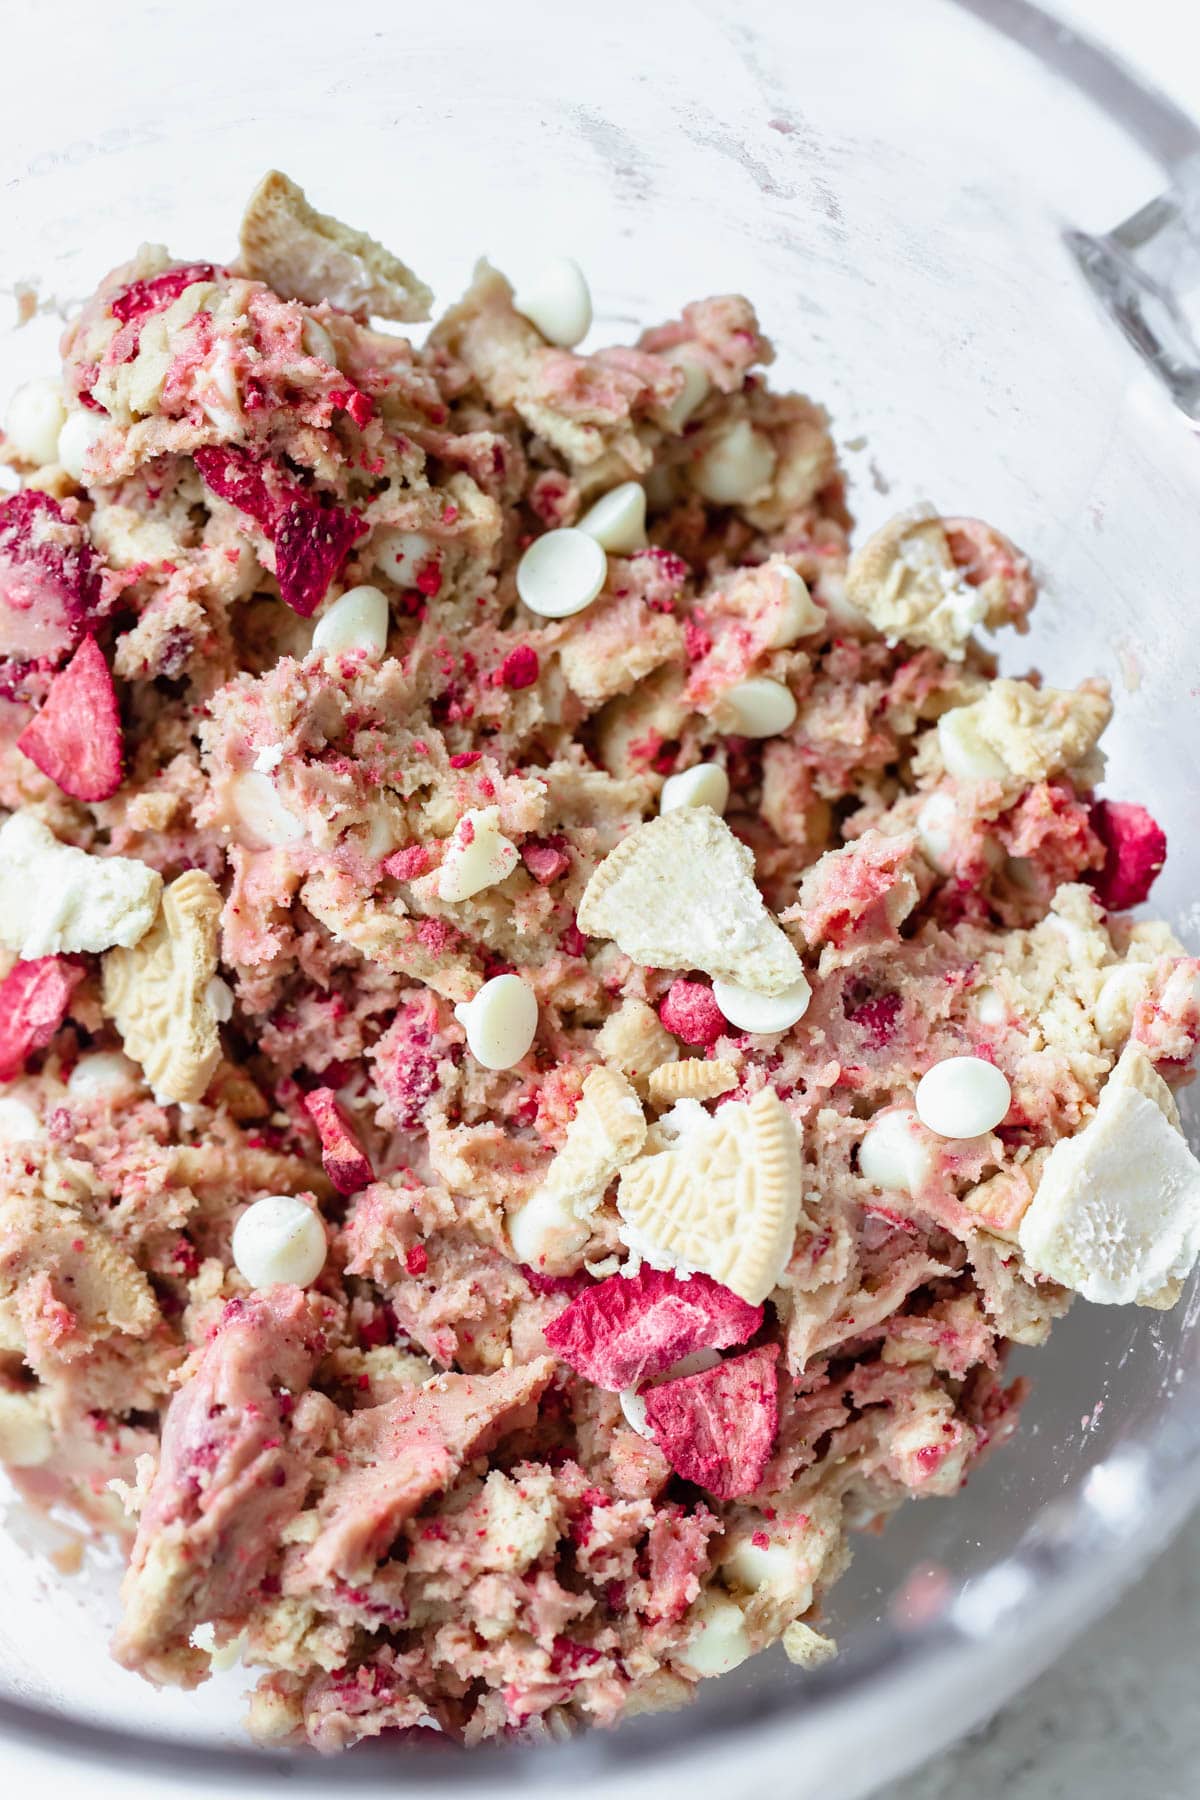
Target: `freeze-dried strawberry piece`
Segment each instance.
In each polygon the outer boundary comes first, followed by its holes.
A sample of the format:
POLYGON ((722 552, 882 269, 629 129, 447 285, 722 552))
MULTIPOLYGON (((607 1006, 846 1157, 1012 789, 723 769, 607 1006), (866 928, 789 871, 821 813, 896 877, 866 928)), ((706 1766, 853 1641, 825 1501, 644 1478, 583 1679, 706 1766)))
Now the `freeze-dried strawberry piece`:
POLYGON ((194 282, 214 280, 217 272, 213 265, 206 263, 193 263, 174 267, 154 277, 136 280, 116 295, 110 303, 109 310, 116 319, 124 323, 166 308, 194 282))
POLYGON ((211 491, 249 515, 268 536, 272 534, 279 507, 264 478, 265 461, 243 447, 201 446, 195 450, 193 459, 206 485, 211 491))
POLYGON ((324 1087, 313 1090, 304 1096, 304 1104, 317 1128, 322 1143, 322 1161, 327 1175, 339 1193, 349 1196, 355 1194, 375 1179, 371 1162, 356 1133, 339 1104, 332 1089, 324 1087))
POLYGON ((708 1047, 731 1029, 706 982, 677 978, 659 1006, 659 1017, 664 1027, 688 1046, 708 1047))
POLYGON ((520 847, 521 860, 528 871, 539 885, 547 886, 567 872, 571 866, 566 837, 560 834, 553 834, 547 837, 527 839, 520 847))
POLYGON ((48 1044, 63 1022, 74 990, 83 977, 83 967, 60 957, 50 956, 33 961, 18 962, 0 984, 0 1081, 10 1081, 21 1072, 29 1055, 48 1044))
POLYGON ((498 670, 499 684, 510 690, 522 690, 534 684, 538 679, 540 668, 538 655, 530 645, 522 644, 516 646, 506 654, 498 670))
POLYGON ((57 501, 42 491, 27 489, 0 502, 0 657, 20 665, 35 663, 51 669, 73 650, 91 621, 100 599, 100 575, 85 530, 68 517, 57 501))
POLYGON ((390 1119, 400 1131, 417 1130, 426 1118, 427 1108, 439 1084, 439 1064, 450 1052, 440 1034, 436 1001, 427 991, 411 999, 398 1010, 392 1023, 379 1039, 372 1052, 376 1083, 381 1091, 390 1119))
POLYGON ((699 1349, 721 1349, 746 1342, 761 1327, 763 1307, 751 1305, 706 1275, 698 1274, 686 1279, 643 1265, 637 1276, 614 1275, 582 1291, 545 1329, 546 1341, 562 1361, 598 1386, 614 1392, 666 1371, 684 1357, 699 1349))
POLYGON ((276 574, 282 599, 301 617, 310 617, 325 596, 330 583, 339 572, 355 540, 366 528, 357 516, 305 494, 292 498, 280 512, 274 527, 276 574))
POLYGON ((1167 852, 1167 836, 1146 809, 1137 804, 1101 800, 1093 806, 1091 824, 1106 849, 1104 868, 1091 879, 1099 900, 1110 911, 1126 910, 1145 900, 1164 864, 1167 852))
POLYGON ((750 1493, 762 1482, 778 1428, 778 1401, 775 1365, 780 1347, 772 1343, 720 1362, 713 1368, 650 1388, 644 1395, 647 1422, 654 1441, 660 1446, 675 1472, 723 1501, 750 1493))
POLYGON ((92 803, 110 798, 121 785, 123 745, 118 703, 111 673, 94 637, 85 638, 67 666, 52 680, 45 703, 17 739, 18 748, 67 795, 92 803))
POLYGON ((902 1006, 901 996, 893 991, 859 999, 850 993, 843 999, 843 1009, 846 1017, 863 1035, 868 1046, 873 1049, 881 1049, 891 1041, 902 1006))

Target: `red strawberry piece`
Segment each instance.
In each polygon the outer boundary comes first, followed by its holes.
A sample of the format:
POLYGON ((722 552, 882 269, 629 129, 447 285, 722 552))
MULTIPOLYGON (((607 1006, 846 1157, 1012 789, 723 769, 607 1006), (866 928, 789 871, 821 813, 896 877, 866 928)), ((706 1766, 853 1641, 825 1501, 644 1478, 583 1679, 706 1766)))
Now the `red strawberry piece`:
POLYGON ((1167 852, 1167 836, 1146 809, 1137 804, 1101 800, 1093 806, 1091 823, 1105 850, 1105 862, 1102 871, 1091 879, 1101 904, 1109 911, 1125 911, 1145 900, 1164 864, 1167 852))
POLYGON ((652 1436, 676 1472, 722 1501, 749 1494, 761 1484, 775 1440, 778 1424, 778 1399, 775 1366, 779 1345, 769 1344, 720 1362, 713 1368, 650 1388, 644 1395, 647 1422, 652 1436))
POLYGON ((10 1081, 21 1072, 29 1055, 48 1044, 63 1022, 74 990, 83 977, 84 970, 81 966, 61 958, 51 956, 28 962, 18 962, 0 984, 0 1081, 10 1081))
POLYGON ((393 879, 405 882, 414 880, 428 871, 432 862, 432 854, 428 847, 420 843, 414 843, 394 852, 383 861, 383 870, 393 879))
POLYGON ((301 617, 310 617, 325 596, 330 583, 339 572, 353 544, 365 529, 363 522, 350 513, 306 494, 293 497, 284 507, 274 526, 276 573, 282 599, 301 617))
POLYGON ((510 690, 526 689, 537 681, 541 669, 537 653, 528 644, 520 644, 508 652, 499 667, 498 674, 500 684, 510 690))
POLYGON ((194 451, 193 459, 206 485, 211 491, 249 515, 269 537, 272 533, 280 507, 267 485, 264 472, 269 466, 264 460, 248 450, 237 446, 201 446, 194 451))
POLYGON ((20 666, 35 664, 47 669, 56 667, 75 647, 90 624, 100 599, 100 574, 84 528, 73 521, 50 495, 31 488, 0 501, 0 658, 20 666))
POLYGON ((680 978, 674 981, 659 1007, 659 1016, 664 1027, 688 1046, 708 1047, 731 1030, 707 983, 680 978))
POLYGON ((18 748, 66 794, 89 803, 110 798, 121 785, 123 745, 118 703, 111 673, 94 637, 85 638, 68 665, 51 682, 45 703, 17 739, 18 748))
POLYGON ((195 282, 213 280, 217 272, 213 265, 204 263, 178 265, 154 277, 137 280, 118 293, 110 303, 109 310, 116 319, 124 323, 166 308, 195 282))
POLYGON ((644 1265, 636 1276, 614 1275, 583 1290, 545 1329, 546 1342, 560 1359, 597 1386, 615 1392, 666 1371, 684 1357, 699 1349, 720 1349, 746 1342, 762 1325, 763 1307, 751 1305, 707 1275, 697 1274, 685 1280, 644 1265))
POLYGON ((325 1087, 313 1090, 304 1096, 304 1104, 317 1128, 322 1143, 322 1159, 326 1174, 339 1193, 347 1196, 356 1193, 375 1180, 371 1162, 358 1137, 331 1088, 325 1087))
POLYGON ((890 992, 873 996, 844 1008, 846 1017, 863 1034, 868 1047, 879 1050, 890 1043, 902 1005, 900 994, 890 992))
POLYGON ((568 871, 571 865, 566 838, 559 833, 543 838, 529 838, 521 845, 520 854, 525 867, 539 885, 548 886, 568 871))

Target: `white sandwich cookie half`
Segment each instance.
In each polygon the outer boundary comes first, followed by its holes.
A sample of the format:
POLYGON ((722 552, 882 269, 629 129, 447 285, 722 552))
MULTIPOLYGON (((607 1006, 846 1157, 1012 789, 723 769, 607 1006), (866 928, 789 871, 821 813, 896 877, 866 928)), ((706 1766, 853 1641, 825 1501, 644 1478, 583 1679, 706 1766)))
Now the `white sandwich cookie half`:
POLYGON ((578 521, 576 528, 594 538, 607 553, 626 554, 647 547, 645 489, 637 481, 627 481, 612 489, 595 502, 578 521))
POLYGON ((232 1235, 232 1252, 235 1266, 254 1289, 283 1283, 306 1287, 316 1280, 325 1264, 327 1249, 325 1230, 320 1216, 300 1199, 286 1195, 271 1195, 253 1202, 238 1219, 232 1235))
POLYGON ((769 1034, 786 1031, 803 1017, 810 1003, 812 990, 807 978, 802 975, 778 995, 766 996, 733 982, 717 978, 712 980, 712 994, 723 1016, 738 1030, 750 1033, 769 1034))
POLYGON ((4 419, 4 433, 9 446, 23 459, 38 466, 54 462, 58 456, 59 436, 67 416, 60 383, 50 377, 39 377, 25 383, 14 392, 4 419))
POLYGON ((506 973, 486 981, 471 1001, 455 1005, 455 1015, 464 1028, 471 1053, 482 1066, 494 1070, 503 1070, 515 1066, 528 1054, 536 1035, 538 1020, 538 1002, 532 988, 518 975, 506 973))
POLYGON ((660 813, 666 813, 682 807, 707 806, 722 816, 729 801, 730 785, 728 776, 721 764, 706 762, 668 777, 664 782, 660 797, 660 813))
POLYGON ((547 341, 563 348, 572 348, 584 338, 591 326, 593 313, 591 296, 587 281, 578 263, 570 257, 560 256, 549 261, 527 282, 516 288, 513 295, 513 308, 536 327, 547 341))
POLYGON ((317 622, 312 636, 312 650, 333 658, 358 652, 374 662, 381 661, 386 649, 389 621, 388 599, 381 589, 370 585, 359 585, 347 590, 332 602, 317 622))
POLYGON ((970 1139, 991 1131, 1004 1119, 1011 1103, 1011 1088, 1005 1075, 990 1062, 978 1057, 967 1055, 947 1058, 930 1069, 918 1083, 915 1096, 916 1111, 922 1123, 940 1136, 955 1139, 970 1139))
POLYGON ((607 555, 595 537, 578 528, 566 527, 549 531, 530 544, 518 564, 516 582, 520 598, 529 610, 541 617, 558 619, 575 615, 591 604, 601 592, 607 578, 607 555))

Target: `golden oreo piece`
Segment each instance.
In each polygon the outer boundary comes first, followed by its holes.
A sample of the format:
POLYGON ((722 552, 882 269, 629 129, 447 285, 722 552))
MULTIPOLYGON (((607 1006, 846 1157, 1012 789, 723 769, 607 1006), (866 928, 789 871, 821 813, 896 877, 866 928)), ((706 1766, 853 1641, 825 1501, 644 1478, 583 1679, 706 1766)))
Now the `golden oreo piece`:
POLYGON ((157 1097, 176 1102, 199 1102, 219 1062, 221 1051, 217 1022, 205 993, 217 969, 217 937, 222 901, 214 881, 201 870, 189 870, 165 888, 157 919, 134 949, 111 949, 103 959, 103 1008, 121 1033, 126 1053, 139 1063, 157 1097))
POLYGON ((661 1106, 668 1106, 681 1099, 708 1100, 727 1092, 737 1085, 739 1077, 735 1065, 726 1059, 687 1058, 662 1065, 650 1074, 648 1085, 651 1100, 661 1106))
POLYGON ((711 1116, 695 1107, 695 1117, 684 1119, 680 1137, 669 1149, 639 1158, 621 1173, 616 1207, 629 1228, 627 1242, 651 1261, 667 1257, 673 1264, 710 1275, 751 1304, 760 1304, 777 1284, 792 1251, 801 1202, 802 1172, 799 1142, 793 1121, 773 1089, 763 1088, 750 1102, 729 1102, 711 1116))

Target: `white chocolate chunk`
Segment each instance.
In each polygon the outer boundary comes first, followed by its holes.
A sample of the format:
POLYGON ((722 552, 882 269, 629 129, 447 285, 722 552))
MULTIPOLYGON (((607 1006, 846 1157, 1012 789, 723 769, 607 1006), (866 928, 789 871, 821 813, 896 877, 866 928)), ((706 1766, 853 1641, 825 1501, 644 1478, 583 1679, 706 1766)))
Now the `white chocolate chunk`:
POLYGON ((921 1079, 916 1088, 915 1104, 918 1117, 927 1128, 946 1138, 970 1139, 990 1131, 1003 1121, 1011 1103, 1011 1090, 1008 1080, 1000 1070, 982 1058, 968 1055, 947 1058, 935 1065, 921 1079))
POLYGON ((716 813, 723 814, 728 803, 730 788, 728 777, 722 765, 712 762, 705 762, 666 778, 660 796, 660 812, 665 813, 684 806, 708 806, 716 813))
POLYGON ((67 1082, 67 1091, 72 1100, 88 1103, 98 1100, 113 1102, 139 1094, 143 1085, 141 1072, 129 1057, 118 1051, 91 1052, 80 1058, 72 1070, 67 1082))
MULTIPOLYGON (((945 874, 953 868, 954 826, 960 814, 960 809, 952 794, 942 788, 927 796, 918 813, 915 824, 917 840, 926 859, 937 872, 945 874)), ((947 760, 944 745, 943 760, 947 760)))
POLYGON ((421 532, 387 529, 377 535, 371 545, 375 567, 399 586, 409 588, 415 586, 420 569, 428 562, 435 549, 433 540, 421 532))
POLYGON ((104 433, 107 422, 105 416, 81 408, 69 410, 58 436, 56 460, 69 476, 78 483, 83 483, 85 478, 85 463, 92 447, 104 433))
POLYGON ((552 1275, 571 1272, 577 1268, 590 1234, 589 1228, 574 1212, 568 1195, 547 1188, 545 1184, 508 1218, 508 1232, 514 1255, 518 1262, 537 1271, 552 1275))
POLYGON ((637 481, 627 481, 612 489, 593 504, 579 520, 576 528, 593 537, 607 553, 624 555, 647 547, 645 489, 637 481))
POLYGON ((389 620, 388 599, 378 587, 361 585, 347 590, 328 607, 316 624, 312 639, 312 649, 333 658, 356 652, 363 652, 371 662, 381 660, 386 649, 389 620))
POLYGON ((704 1592, 693 1608, 691 1633, 684 1649, 677 1653, 677 1659, 684 1668, 700 1677, 720 1675, 738 1666, 753 1653, 741 1609, 732 1598, 712 1588, 704 1592))
POLYGON ((274 1195, 254 1201, 238 1219, 232 1235, 232 1253, 236 1267, 253 1288, 265 1288, 280 1282, 306 1287, 318 1278, 326 1259, 327 1246, 324 1227, 319 1214, 296 1196, 274 1195))
POLYGON ((671 431, 680 432, 711 391, 711 383, 705 370, 691 358, 681 355, 674 355, 667 358, 674 366, 681 370, 684 378, 681 390, 662 412, 663 420, 671 431))
POLYGON ((16 811, 0 829, 0 942, 27 960, 58 953, 99 952, 116 945, 135 945, 153 923, 163 885, 160 874, 138 861, 121 857, 99 857, 60 843, 34 813, 16 811))
POLYGON ((748 420, 741 419, 729 426, 711 442, 690 473, 693 485, 704 498, 718 505, 735 505, 749 503, 764 497, 774 474, 777 461, 776 452, 769 439, 753 427, 748 420))
POLYGON ((797 1577, 808 1564, 811 1552, 795 1539, 774 1538, 766 1545, 755 1545, 752 1533, 743 1532, 721 1564, 721 1573, 726 1582, 751 1594, 766 1589, 787 1595, 789 1607, 804 1611, 812 1604, 813 1594, 811 1581, 797 1586, 797 1577))
POLYGON ((33 1141, 42 1135, 39 1119, 30 1106, 18 1098, 5 1095, 0 1097, 0 1144, 33 1141))
POLYGON ((237 776, 231 785, 231 794, 235 810, 252 848, 282 847, 302 840, 305 834, 304 825, 284 804, 269 776, 258 769, 252 769, 237 776))
POLYGON ((783 598, 775 610, 773 625, 767 642, 770 648, 787 648, 799 638, 820 629, 825 624, 825 615, 813 600, 807 585, 801 576, 786 562, 772 558, 763 568, 777 573, 783 598))
POLYGON ((974 1013, 979 1023, 990 1029, 1006 1023, 1008 1015, 1008 1008, 1001 994, 994 987, 986 986, 975 995, 973 1006, 974 1013))
POLYGON ((1099 1304, 1171 1305, 1200 1253, 1200 1165, 1172 1118, 1175 1101, 1141 1049, 1129 1046, 1107 1082, 1090 1122, 1074 1136, 1058 1141, 1045 1160, 1037 1190, 1018 1227, 1018 1241, 1030 1267, 1099 1304))
POLYGON ((529 610, 542 617, 561 618, 572 616, 582 611, 594 601, 604 586, 607 576, 607 556, 596 538, 578 528, 561 528, 546 532, 529 545, 518 564, 516 582, 520 598, 529 610))
POLYGON ((482 1066, 495 1070, 507 1069, 519 1063, 532 1047, 538 1025, 538 1003, 532 988, 518 975, 506 973, 485 982, 473 999, 455 1006, 455 1015, 464 1028, 471 1053, 482 1066))
POLYGON ((754 880, 754 855, 709 807, 680 807, 636 826, 594 870, 576 913, 579 929, 588 935, 612 938, 630 959, 649 968, 699 969, 767 995, 779 994, 797 982, 804 973, 797 951, 768 911, 754 880))
POLYGON ((923 1139, 916 1116, 908 1108, 893 1108, 880 1113, 873 1119, 859 1146, 858 1167, 864 1179, 881 1189, 917 1195, 933 1173, 934 1157, 929 1144, 923 1139))
POLYGON ((66 415, 61 384, 52 378, 38 377, 15 389, 5 416, 4 431, 6 441, 22 460, 38 468, 57 460, 59 437, 66 415))
POLYGON ((520 859, 518 850, 499 830, 499 807, 468 810, 459 820, 449 841, 438 875, 438 895, 444 902, 459 903, 504 880, 516 867, 520 859))
POLYGON ((795 697, 784 684, 767 676, 752 676, 724 691, 714 715, 714 721, 722 731, 757 739, 777 735, 789 729, 796 719, 798 709, 795 697))
POLYGON ((547 341, 564 348, 572 348, 586 336, 592 322, 592 302, 588 284, 579 265, 572 258, 561 256, 551 260, 526 283, 517 288, 513 295, 513 309, 532 323, 547 341))
POLYGON ((777 995, 766 996, 744 986, 718 978, 711 983, 713 996, 724 1017, 739 1031, 761 1034, 779 1033, 788 1030, 803 1017, 810 1004, 812 989, 804 974, 777 995))
POLYGON ((310 316, 306 316, 301 329, 301 338, 302 346, 306 354, 334 368, 338 367, 336 350, 330 335, 320 323, 310 316))
POLYGON ((942 758, 947 771, 957 780, 967 781, 1002 780, 1007 774, 1006 765, 982 737, 977 716, 971 707, 960 707, 946 712, 938 721, 937 732, 942 758))
POLYGON ((714 1368, 721 1360, 719 1353, 711 1349, 701 1349, 686 1356, 665 1371, 637 1386, 629 1387, 620 1391, 618 1397, 622 1412, 627 1424, 641 1437, 650 1440, 652 1436, 648 1421, 644 1396, 651 1388, 714 1368))

